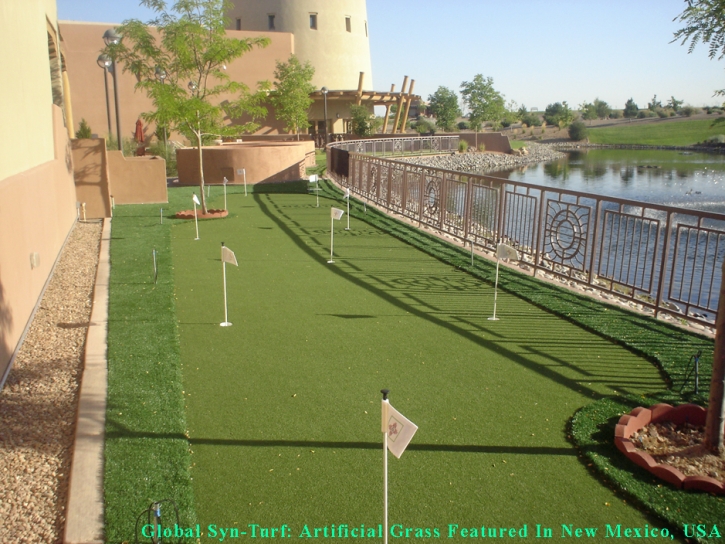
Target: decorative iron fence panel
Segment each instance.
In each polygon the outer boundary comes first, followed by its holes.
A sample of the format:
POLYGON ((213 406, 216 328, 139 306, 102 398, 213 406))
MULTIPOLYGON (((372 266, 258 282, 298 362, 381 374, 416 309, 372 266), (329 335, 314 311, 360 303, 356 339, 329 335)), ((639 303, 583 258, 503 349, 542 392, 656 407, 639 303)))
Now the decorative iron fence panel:
POLYGON ((380 207, 490 251, 502 242, 517 248, 532 274, 543 274, 561 281, 599 290, 646 311, 666 314, 710 327, 715 323, 725 252, 725 215, 688 210, 540 186, 482 175, 444 170, 396 160, 396 156, 426 153, 447 153, 458 149, 458 137, 424 137, 344 142, 331 144, 328 165, 330 174, 339 184, 380 207))

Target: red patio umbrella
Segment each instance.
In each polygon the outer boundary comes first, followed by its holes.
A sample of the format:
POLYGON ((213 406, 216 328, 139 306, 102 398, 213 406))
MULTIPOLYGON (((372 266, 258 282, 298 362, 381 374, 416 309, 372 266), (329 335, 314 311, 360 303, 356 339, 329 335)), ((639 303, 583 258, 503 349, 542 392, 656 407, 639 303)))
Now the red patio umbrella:
POLYGON ((139 118, 136 123, 135 135, 135 139, 139 144, 143 144, 144 142, 143 124, 141 120, 139 118))

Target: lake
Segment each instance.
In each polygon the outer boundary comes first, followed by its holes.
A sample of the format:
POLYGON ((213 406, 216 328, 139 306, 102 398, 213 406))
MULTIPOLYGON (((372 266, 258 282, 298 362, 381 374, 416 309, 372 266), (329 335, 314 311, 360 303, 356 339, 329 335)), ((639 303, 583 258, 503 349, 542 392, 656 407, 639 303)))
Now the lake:
POLYGON ((725 214, 725 155, 663 150, 591 149, 568 152, 568 158, 543 164, 536 164, 510 171, 491 174, 516 181, 625 199, 725 214))

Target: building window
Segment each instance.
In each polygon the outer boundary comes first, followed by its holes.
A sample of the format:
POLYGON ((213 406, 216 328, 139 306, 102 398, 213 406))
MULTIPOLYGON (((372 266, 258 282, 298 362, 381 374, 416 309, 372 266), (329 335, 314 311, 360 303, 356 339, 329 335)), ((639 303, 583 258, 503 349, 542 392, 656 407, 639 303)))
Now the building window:
POLYGON ((268 14, 268 29, 271 30, 275 30, 275 15, 273 14, 268 14))
POLYGON ((317 14, 315 13, 310 13, 309 19, 310 23, 310 29, 316 29, 318 28, 317 23, 317 14))
POLYGON ((351 17, 347 16, 349 17, 345 17, 346 30, 347 32, 351 32, 351 17))
POLYGON ((237 18, 236 21, 236 30, 241 30, 242 28, 242 22, 241 18, 237 18))

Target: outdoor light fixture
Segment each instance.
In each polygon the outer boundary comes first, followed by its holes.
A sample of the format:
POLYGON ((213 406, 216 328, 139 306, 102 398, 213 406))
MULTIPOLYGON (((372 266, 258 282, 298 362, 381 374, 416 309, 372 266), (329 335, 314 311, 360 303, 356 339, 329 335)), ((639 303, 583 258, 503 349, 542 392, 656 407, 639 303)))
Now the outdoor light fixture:
POLYGON ((328 131, 327 122, 328 116, 327 101, 327 97, 328 89, 325 87, 320 88, 324 98, 324 129, 325 134, 324 147, 328 144, 328 131))
POLYGON ((106 102, 107 116, 108 130, 107 134, 109 135, 112 134, 111 115, 110 106, 107 77, 107 73, 112 63, 111 59, 108 55, 102 54, 97 58, 97 64, 104 70, 103 74, 104 80, 104 85, 106 102))
MULTIPOLYGON (((114 57, 110 57, 114 86, 115 114, 116 112, 116 128, 118 144, 118 150, 122 152, 122 145, 120 115, 120 109, 118 91, 117 71, 114 57)), ((117 45, 121 42, 121 36, 113 29, 107 29, 103 35, 103 39, 106 46, 117 45)))
POLYGON ((188 87, 191 92, 195 92, 196 91, 198 87, 197 83, 194 82, 189 80, 188 87))

